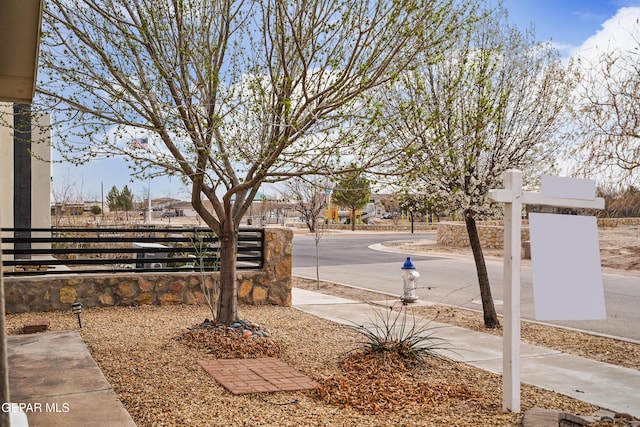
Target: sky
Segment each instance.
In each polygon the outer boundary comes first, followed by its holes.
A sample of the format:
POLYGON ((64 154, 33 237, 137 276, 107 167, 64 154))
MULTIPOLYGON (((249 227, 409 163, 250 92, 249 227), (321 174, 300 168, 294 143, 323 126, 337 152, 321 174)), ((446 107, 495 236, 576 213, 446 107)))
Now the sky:
MULTIPOLYGON (((587 56, 595 51, 596 47, 602 48, 608 46, 635 43, 628 32, 624 30, 623 22, 634 22, 640 18, 640 0, 503 0, 503 4, 509 12, 510 21, 523 31, 533 26, 538 41, 551 41, 565 59, 577 55, 587 56)), ((177 178, 156 178, 150 181, 131 181, 125 162, 119 159, 96 160, 84 166, 75 166, 55 163, 52 167, 52 184, 55 192, 61 193, 63 187, 74 186, 75 193, 80 193, 85 200, 100 200, 103 187, 105 196, 113 185, 121 189, 127 184, 137 199, 141 199, 150 185, 152 198, 170 197, 186 200, 190 198, 187 190, 177 178)), ((487 5, 495 4, 499 0, 487 0, 487 5)), ((57 160, 60 156, 54 152, 52 157, 57 160)))
MULTIPOLYGON (((563 55, 571 54, 590 38, 597 35, 603 28, 605 22, 615 17, 622 8, 633 7, 640 7, 640 0, 504 0, 503 3, 509 12, 510 19, 521 29, 525 29, 530 25, 534 26, 537 39, 541 41, 552 40, 563 55)), ((637 10, 635 15, 640 16, 637 10)))

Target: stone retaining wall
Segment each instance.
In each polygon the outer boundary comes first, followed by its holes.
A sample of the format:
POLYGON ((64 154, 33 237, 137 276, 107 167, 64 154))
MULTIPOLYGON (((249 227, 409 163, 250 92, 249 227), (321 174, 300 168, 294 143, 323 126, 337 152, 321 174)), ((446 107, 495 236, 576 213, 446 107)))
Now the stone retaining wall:
POLYGON ((597 221, 599 227, 612 227, 623 226, 636 225, 640 225, 640 218, 635 218, 628 217, 624 218, 598 218, 597 221))
MULTIPOLYGON (((183 304, 207 304, 201 288, 201 274, 190 272, 188 273, 140 273, 128 275, 120 274, 104 274, 33 276, 24 278, 12 277, 5 277, 5 300, 7 313, 35 311, 67 310, 76 302, 80 302, 85 307, 100 307, 154 304, 160 305, 183 304)), ((239 302, 251 304, 271 304, 285 306, 291 306, 292 231, 288 229, 268 228, 265 232, 264 266, 263 270, 239 270, 237 274, 239 302)), ((218 273, 207 273, 205 277, 205 284, 210 290, 217 284, 218 273)))
MULTIPOLYGON (((441 222, 437 224, 437 243, 442 245, 464 247, 469 247, 469 242, 465 222, 441 222)), ((483 248, 503 248, 504 238, 503 221, 493 220, 491 221, 477 221, 477 227, 480 241, 483 248)), ((611 227, 635 225, 640 225, 640 218, 597 218, 598 227, 611 227)), ((522 242, 529 241, 529 228, 527 219, 522 221, 521 237, 522 242)))
MULTIPOLYGON (((390 224, 386 225, 378 225, 356 224, 355 231, 380 231, 384 232, 407 231, 411 231, 411 224, 400 224, 396 225, 390 224)), ((423 222, 414 223, 414 231, 418 232, 423 231, 431 231, 436 229, 437 223, 431 224, 426 224, 423 222)), ((351 231, 351 224, 331 224, 323 229, 323 232, 329 232, 333 230, 351 231)), ((308 227, 302 223, 295 223, 297 224, 290 226, 295 229, 303 229, 308 231, 308 227)))
MULTIPOLYGON (((470 246, 465 222, 442 222, 437 225, 437 243, 441 245, 462 247, 466 247, 470 246)), ((479 221, 476 223, 480 241, 483 248, 503 248, 504 238, 504 229, 501 221, 479 221)), ((521 238, 523 242, 529 240, 529 232, 528 221, 523 221, 523 225, 521 231, 521 238)))

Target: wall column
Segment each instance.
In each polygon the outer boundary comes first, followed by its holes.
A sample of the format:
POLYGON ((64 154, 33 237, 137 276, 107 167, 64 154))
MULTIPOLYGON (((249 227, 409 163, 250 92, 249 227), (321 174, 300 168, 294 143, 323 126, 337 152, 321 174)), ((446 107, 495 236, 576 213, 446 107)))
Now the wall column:
MULTIPOLYGON (((13 182, 14 208, 13 216, 14 220, 13 228, 32 228, 32 210, 31 206, 32 180, 32 157, 30 152, 31 140, 31 109, 29 104, 14 104, 14 133, 13 150, 14 178, 13 182)), ((17 243, 13 246, 17 249, 30 249, 30 243, 17 243)), ((30 237, 31 232, 16 232, 14 237, 30 237)), ((16 255, 17 259, 25 257, 21 255, 16 255)))

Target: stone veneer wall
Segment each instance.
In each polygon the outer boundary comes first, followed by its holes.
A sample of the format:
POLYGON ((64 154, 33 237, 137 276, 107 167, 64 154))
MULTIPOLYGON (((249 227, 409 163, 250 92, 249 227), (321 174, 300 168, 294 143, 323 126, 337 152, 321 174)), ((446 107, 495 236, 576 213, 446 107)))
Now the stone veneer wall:
MULTIPOLYGON (((437 243, 442 245, 464 247, 469 246, 469 242, 465 222, 441 222, 437 224, 437 243)), ((479 237, 483 248, 502 248, 504 241, 503 221, 478 221, 477 225, 479 237)), ((597 218, 597 226, 603 228, 610 227, 640 225, 640 218, 597 218)), ((529 229, 527 220, 522 220, 521 238, 523 242, 529 240, 529 229)))
MULTIPOLYGON (((442 222, 437 224, 437 243, 441 245, 462 247, 466 247, 470 246, 466 226, 464 222, 442 222)), ((477 226, 479 238, 483 248, 502 248, 504 241, 504 230, 502 221, 477 221, 477 226)), ((523 221, 523 225, 521 231, 521 238, 523 242, 529 240, 529 232, 528 221, 523 221)))
POLYGON ((640 225, 640 218, 627 217, 623 218, 598 218, 597 221, 598 227, 614 227, 621 226, 640 225))
MULTIPOLYGON (((411 224, 400 224, 396 225, 390 224, 382 225, 378 225, 356 224, 355 231, 380 231, 384 232, 407 231, 411 230, 411 224)), ((418 232, 435 230, 437 223, 431 224, 426 224, 423 222, 418 222, 414 224, 414 231, 418 232)), ((323 229, 323 231, 342 230, 347 231, 351 231, 351 224, 331 224, 323 229)), ((308 227, 303 223, 296 223, 290 227, 308 231, 308 227)))
MULTIPOLYGON (((85 307, 100 307, 154 304, 160 305, 183 304, 207 304, 201 288, 201 277, 199 273, 140 273, 128 275, 120 274, 108 274, 35 276, 22 278, 5 277, 5 300, 7 313, 60 310, 70 309, 72 303, 79 302, 85 307)), ((263 270, 239 270, 237 274, 239 302, 251 304, 271 304, 285 306, 291 306, 292 230, 277 228, 266 228, 265 233, 264 266, 263 270)), ((206 286, 211 289, 216 281, 217 273, 208 273, 205 278, 206 286)))

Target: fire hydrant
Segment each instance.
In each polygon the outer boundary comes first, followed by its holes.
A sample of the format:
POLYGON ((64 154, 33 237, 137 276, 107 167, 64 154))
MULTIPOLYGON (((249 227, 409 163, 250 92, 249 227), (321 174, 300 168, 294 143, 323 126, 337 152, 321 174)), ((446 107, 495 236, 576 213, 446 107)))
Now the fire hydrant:
POLYGON ((415 266, 408 256, 402 267, 402 276, 404 284, 403 290, 403 294, 400 299, 404 304, 417 302, 418 298, 415 292, 417 288, 417 281, 420 275, 415 266))

